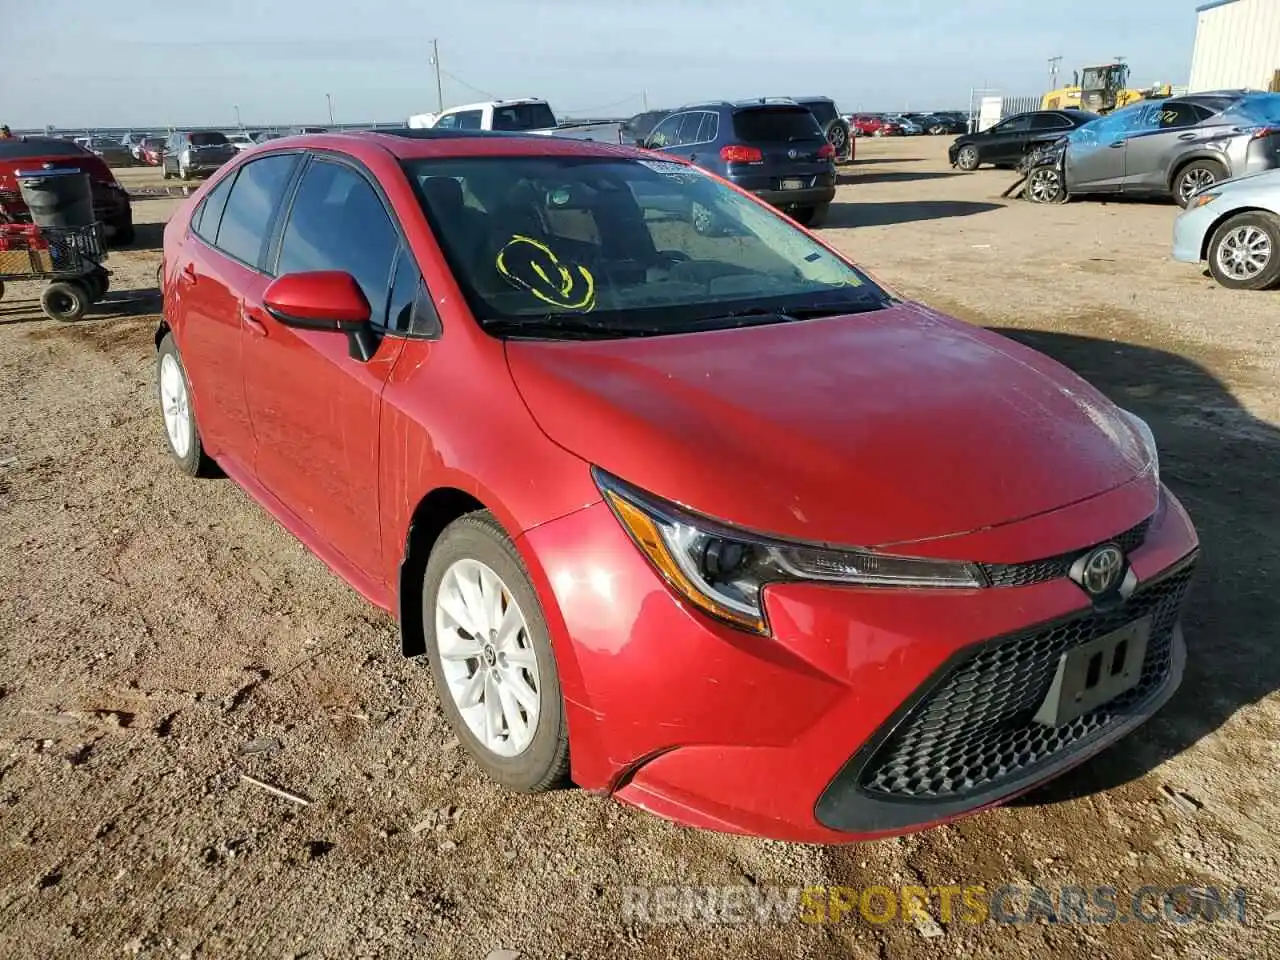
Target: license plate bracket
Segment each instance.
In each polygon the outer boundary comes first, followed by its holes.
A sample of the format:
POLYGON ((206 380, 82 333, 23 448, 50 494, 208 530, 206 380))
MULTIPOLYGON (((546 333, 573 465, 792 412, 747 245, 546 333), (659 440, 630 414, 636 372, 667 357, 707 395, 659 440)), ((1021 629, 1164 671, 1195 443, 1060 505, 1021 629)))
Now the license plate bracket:
POLYGON ((798 178, 783 178, 780 184, 782 190, 797 190, 802 189, 806 186, 804 179, 798 178))
POLYGON ((1059 658, 1054 678, 1049 691, 1034 717, 1035 721, 1048 727, 1057 727, 1070 722, 1108 702, 1137 685, 1140 680, 1152 624, 1149 616, 1064 652, 1059 658))

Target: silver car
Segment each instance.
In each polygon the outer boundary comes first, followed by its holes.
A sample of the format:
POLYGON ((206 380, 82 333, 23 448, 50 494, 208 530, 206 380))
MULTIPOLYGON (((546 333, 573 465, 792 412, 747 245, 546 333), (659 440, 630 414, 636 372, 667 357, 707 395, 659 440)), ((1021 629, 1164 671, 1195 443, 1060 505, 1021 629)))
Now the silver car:
POLYGON ((1117 193, 1136 196, 1171 195, 1184 207, 1196 193, 1218 182, 1280 167, 1280 94, 1225 92, 1200 94, 1135 104, 1083 125, 1068 135, 1061 164, 1068 195, 1117 193))
POLYGON ((1177 261, 1196 263, 1207 261, 1212 274, 1221 285, 1234 289, 1260 290, 1280 286, 1280 169, 1221 183, 1196 195, 1175 221, 1173 255, 1177 261))

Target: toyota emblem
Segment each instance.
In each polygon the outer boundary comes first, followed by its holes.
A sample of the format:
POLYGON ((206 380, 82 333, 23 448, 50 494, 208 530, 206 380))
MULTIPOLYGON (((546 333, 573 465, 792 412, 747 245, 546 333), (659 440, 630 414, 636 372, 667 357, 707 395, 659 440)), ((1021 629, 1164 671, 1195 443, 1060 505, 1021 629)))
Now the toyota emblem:
POLYGON ((1115 544, 1105 544, 1094 549, 1084 555, 1073 565, 1071 576, 1090 596, 1099 597, 1111 593, 1120 585, 1125 567, 1125 557, 1120 547, 1115 544))
POLYGON ((798 151, 794 148, 788 150, 788 157, 793 160, 797 159, 799 155, 798 151))

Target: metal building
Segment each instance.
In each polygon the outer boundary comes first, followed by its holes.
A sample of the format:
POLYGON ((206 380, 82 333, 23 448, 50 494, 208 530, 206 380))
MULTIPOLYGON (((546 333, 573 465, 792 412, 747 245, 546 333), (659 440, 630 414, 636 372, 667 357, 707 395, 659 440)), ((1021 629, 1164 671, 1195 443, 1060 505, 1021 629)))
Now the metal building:
POLYGON ((1190 92, 1220 89, 1248 88, 1280 91, 1280 0, 1214 0, 1197 7, 1197 28, 1189 84, 1190 92))

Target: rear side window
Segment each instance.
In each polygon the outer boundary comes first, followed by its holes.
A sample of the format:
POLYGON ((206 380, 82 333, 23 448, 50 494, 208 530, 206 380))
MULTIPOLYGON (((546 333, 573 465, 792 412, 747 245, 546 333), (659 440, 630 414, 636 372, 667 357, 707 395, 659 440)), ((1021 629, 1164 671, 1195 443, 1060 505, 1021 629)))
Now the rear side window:
POLYGON ((226 204, 216 238, 216 247, 248 265, 257 267, 269 237, 272 223, 297 160, 296 154, 282 154, 255 160, 241 168, 226 204))
POLYGON ((306 170, 299 185, 282 239, 277 274, 324 270, 339 270, 351 274, 361 286, 375 319, 381 318, 386 305, 393 263, 400 245, 400 236, 377 194, 365 178, 347 165, 316 159, 306 170))
POLYGON ((493 114, 492 129, 496 131, 515 131, 551 128, 557 126, 554 114, 547 103, 525 103, 494 107, 493 114))
POLYGON ((465 130, 480 130, 482 126, 483 112, 478 110, 473 111, 466 111, 455 114, 457 128, 465 130))
POLYGON ((215 242, 218 230, 231 189, 236 177, 236 173, 232 173, 217 183, 210 191, 193 217, 192 228, 196 234, 210 244, 215 242))
POLYGON ((737 139, 747 142, 777 143, 808 139, 821 139, 823 134, 814 115, 807 108, 791 107, 787 108, 754 108, 735 111, 733 115, 734 134, 737 139))
POLYGON ((223 145, 228 143, 227 137, 223 134, 219 132, 199 132, 191 134, 189 138, 192 145, 197 146, 202 146, 223 145))
POLYGON ((1032 119, 1031 130, 1044 130, 1067 129, 1071 127, 1071 122, 1064 117, 1056 114, 1037 114, 1032 119))

